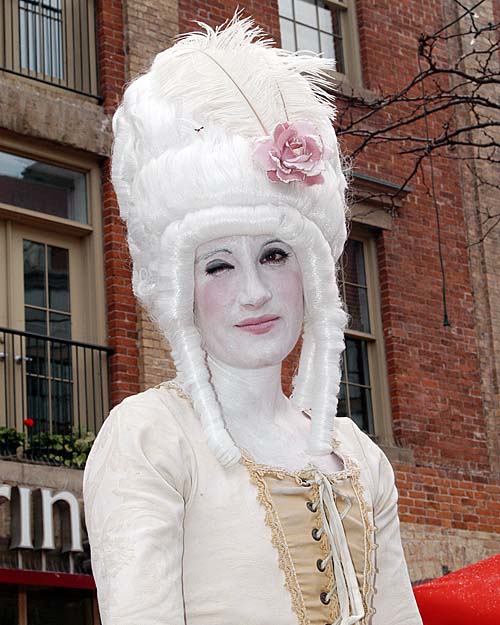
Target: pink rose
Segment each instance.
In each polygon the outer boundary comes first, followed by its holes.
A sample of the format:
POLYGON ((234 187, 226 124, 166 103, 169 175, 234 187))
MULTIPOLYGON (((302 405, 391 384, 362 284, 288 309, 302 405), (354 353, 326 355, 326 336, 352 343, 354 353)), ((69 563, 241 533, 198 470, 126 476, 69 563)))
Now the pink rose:
POLYGON ((272 139, 268 137, 257 141, 254 153, 254 157, 257 163, 266 169, 268 178, 274 182, 285 182, 300 181, 308 186, 325 182, 322 173, 325 167, 323 158, 328 157, 330 151, 325 148, 322 140, 313 124, 305 121, 291 123, 287 122, 279 124, 275 127, 272 139))

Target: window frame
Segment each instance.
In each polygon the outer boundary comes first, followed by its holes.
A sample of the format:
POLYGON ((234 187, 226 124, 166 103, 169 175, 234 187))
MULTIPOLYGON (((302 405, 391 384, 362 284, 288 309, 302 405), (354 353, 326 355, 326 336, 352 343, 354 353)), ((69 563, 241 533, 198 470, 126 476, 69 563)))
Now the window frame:
MULTIPOLYGON (((42 70, 22 66, 21 52, 22 44, 20 33, 20 0, 0 0, 0 4, 4 2, 4 12, 0 11, 0 31, 5 35, 5 45, 0 48, 0 70, 6 71, 99 100, 99 87, 96 17, 97 7, 95 1, 69 0, 61 0, 62 21, 61 26, 61 65, 63 72, 62 78, 43 72, 44 61, 43 50, 39 60, 42 70), (82 37, 81 32, 87 32, 88 36, 82 37), (82 13, 81 6, 86 8, 82 13)), ((38 40, 36 45, 40 48, 41 44, 38 40)))
MULTIPOLYGON (((86 180, 87 214, 87 224, 60 217, 50 215, 0 202, 0 219, 25 226, 33 227, 81 240, 81 251, 85 264, 84 269, 90 277, 94 286, 92 302, 87 302, 86 320, 87 326, 83 335, 76 334, 73 339, 103 345, 107 345, 105 288, 104 279, 104 255, 101 198, 101 173, 98 161, 70 150, 65 150, 55 147, 51 149, 30 139, 2 137, 0 141, 0 149, 22 157, 39 160, 53 165, 71 169, 85 174, 86 180)), ((7 285, 7 296, 9 301, 13 301, 16 285, 7 285)))
POLYGON ((368 359, 373 417, 373 432, 372 436, 377 442, 390 446, 394 445, 387 365, 381 310, 380 287, 377 259, 377 230, 365 227, 356 223, 352 223, 348 239, 359 241, 363 244, 363 250, 367 290, 368 309, 371 333, 367 333, 347 328, 344 336, 365 340, 367 344, 368 359))
MULTIPOLYGON (((362 88, 362 75, 358 25, 355 0, 321 0, 331 9, 339 9, 339 16, 341 23, 342 42, 345 72, 334 71, 330 72, 333 80, 337 83, 343 84, 347 83, 347 86, 362 88)), ((280 18, 283 17, 279 12, 279 4, 278 6, 278 14, 280 18)), ((283 19, 294 21, 287 17, 283 19)))

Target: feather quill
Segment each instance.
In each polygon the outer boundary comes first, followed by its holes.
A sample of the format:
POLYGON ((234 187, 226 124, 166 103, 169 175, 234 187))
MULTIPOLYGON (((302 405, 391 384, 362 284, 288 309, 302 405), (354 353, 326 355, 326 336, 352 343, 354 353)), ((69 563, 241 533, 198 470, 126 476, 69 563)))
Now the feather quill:
POLYGON ((306 120, 314 123, 320 132, 327 131, 335 115, 331 91, 331 77, 326 73, 333 68, 333 61, 309 54, 291 53, 274 47, 274 42, 249 18, 241 19, 237 12, 229 22, 215 29, 198 22, 202 30, 181 36, 177 45, 158 55, 153 64, 151 74, 153 91, 160 97, 176 102, 185 116, 203 124, 212 124, 223 127, 227 132, 247 137, 269 136, 278 122, 306 120))

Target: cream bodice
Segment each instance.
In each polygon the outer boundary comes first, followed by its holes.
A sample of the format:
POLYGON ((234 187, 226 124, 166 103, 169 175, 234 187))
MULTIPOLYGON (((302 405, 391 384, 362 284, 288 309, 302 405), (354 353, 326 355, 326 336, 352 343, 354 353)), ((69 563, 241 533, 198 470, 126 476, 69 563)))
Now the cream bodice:
POLYGON ((344 462, 344 470, 326 476, 313 466, 295 473, 257 464, 245 452, 239 465, 224 470, 208 449, 201 427, 188 399, 179 394, 172 385, 165 384, 125 400, 111 412, 94 443, 84 474, 85 515, 103 625, 323 625, 338 622, 377 625, 422 625, 409 581, 400 541, 393 473, 385 455, 348 419, 337 419, 336 452, 344 462))

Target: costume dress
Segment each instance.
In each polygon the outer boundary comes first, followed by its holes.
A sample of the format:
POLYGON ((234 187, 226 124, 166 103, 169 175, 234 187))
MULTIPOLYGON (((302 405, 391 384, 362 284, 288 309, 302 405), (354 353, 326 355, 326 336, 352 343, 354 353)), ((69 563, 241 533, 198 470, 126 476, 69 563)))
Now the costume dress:
POLYGON ((341 608, 339 579, 362 602, 363 618, 355 621, 363 625, 421 625, 401 546, 393 471, 383 452, 348 418, 336 418, 334 452, 343 461, 343 469, 327 476, 312 465, 296 472, 258 464, 243 450, 240 464, 224 469, 209 448, 189 398, 171 381, 125 400, 111 412, 100 431, 87 461, 83 484, 86 522, 92 551, 92 563, 103 625, 323 625, 337 622, 341 608))

